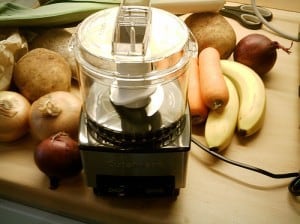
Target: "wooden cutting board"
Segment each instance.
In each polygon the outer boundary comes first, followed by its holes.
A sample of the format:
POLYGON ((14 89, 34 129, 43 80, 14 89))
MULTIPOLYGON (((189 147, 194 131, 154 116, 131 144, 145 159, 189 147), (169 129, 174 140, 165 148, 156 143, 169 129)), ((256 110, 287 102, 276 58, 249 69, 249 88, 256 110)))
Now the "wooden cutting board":
MULTIPOLYGON (((91 189, 84 184, 84 172, 79 176, 62 181, 58 189, 50 191, 48 179, 36 167, 33 160, 33 152, 37 144, 29 135, 15 143, 0 143, 0 196, 15 201, 56 213, 87 221, 95 220, 100 223, 195 223, 268 223, 299 223, 300 217, 300 203, 299 198, 292 197, 288 192, 287 187, 291 179, 276 180, 226 164, 213 158, 199 149, 193 143, 189 156, 187 180, 187 187, 182 189, 178 198, 124 198, 96 197, 91 189)), ((292 49, 293 53, 289 55, 282 51, 278 51, 278 59, 274 68, 264 79, 267 92, 267 107, 265 124, 262 130, 257 135, 245 140, 234 138, 232 145, 223 153, 227 157, 263 168, 275 173, 299 171, 300 159, 299 99, 298 94, 300 71, 300 44, 295 42, 292 49)), ((287 32, 294 32, 298 29, 299 13, 292 14, 281 11, 274 10, 274 22, 287 32)), ((239 39, 249 33, 257 32, 264 34, 286 46, 290 46, 290 41, 276 36, 265 30, 253 31, 245 29, 233 20, 228 20, 233 26, 239 39)), ((203 140, 201 127, 195 127, 193 133, 196 138, 203 140)))

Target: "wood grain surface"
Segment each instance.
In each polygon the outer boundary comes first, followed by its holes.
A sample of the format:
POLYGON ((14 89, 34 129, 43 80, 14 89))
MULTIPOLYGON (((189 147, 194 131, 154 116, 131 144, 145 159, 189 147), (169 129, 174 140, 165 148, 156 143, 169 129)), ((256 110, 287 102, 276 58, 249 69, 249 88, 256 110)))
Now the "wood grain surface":
MULTIPOLYGON (((91 189, 84 184, 84 174, 63 181, 57 190, 50 190, 48 179, 36 167, 33 160, 33 152, 37 143, 28 136, 24 138, 14 143, 0 143, 0 196, 4 198, 56 213, 87 221, 93 221, 101 223, 158 223, 166 224, 227 223, 279 223, 299 224, 300 216, 300 197, 291 197, 287 188, 291 179, 272 179, 253 172, 237 168, 215 159, 199 149, 193 144, 190 152, 188 164, 187 185, 176 198, 124 198, 96 197, 91 189)), ((255 136, 245 139, 234 138, 232 144, 223 154, 229 158, 248 163, 276 173, 291 172, 299 172, 300 162, 299 99, 298 94, 300 71, 300 44, 295 42, 290 55, 278 50, 278 58, 275 66, 264 78, 267 94, 267 107, 265 124, 262 130, 255 136)), ((297 32, 300 19, 299 13, 295 13, 273 10, 274 14, 273 22, 287 32, 297 32)), ((284 39, 273 34, 266 29, 254 31, 243 28, 236 21, 228 19, 236 31, 238 39, 250 33, 256 32, 264 34, 286 46, 290 45, 291 41, 284 39)), ((193 135, 200 140, 203 140, 201 127, 193 127, 193 135)))

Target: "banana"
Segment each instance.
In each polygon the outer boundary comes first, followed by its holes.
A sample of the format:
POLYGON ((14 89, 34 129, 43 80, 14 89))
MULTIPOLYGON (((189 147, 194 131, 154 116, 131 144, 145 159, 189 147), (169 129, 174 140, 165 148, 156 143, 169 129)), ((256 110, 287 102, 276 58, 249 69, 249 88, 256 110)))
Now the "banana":
POLYGON ((238 134, 242 136, 249 136, 255 133, 260 130, 263 124, 265 116, 266 102, 266 96, 265 87, 263 82, 257 73, 250 68, 238 62, 226 60, 221 60, 221 67, 222 71, 234 84, 238 92, 240 104, 237 126, 238 134))
POLYGON ((237 91, 234 85, 230 80, 230 79, 224 76, 228 90, 229 94, 229 100, 228 102, 222 111, 210 110, 205 124, 205 134, 204 132, 206 142, 208 146, 211 150, 220 151, 226 148, 230 143, 235 132, 239 110, 239 99, 237 91))

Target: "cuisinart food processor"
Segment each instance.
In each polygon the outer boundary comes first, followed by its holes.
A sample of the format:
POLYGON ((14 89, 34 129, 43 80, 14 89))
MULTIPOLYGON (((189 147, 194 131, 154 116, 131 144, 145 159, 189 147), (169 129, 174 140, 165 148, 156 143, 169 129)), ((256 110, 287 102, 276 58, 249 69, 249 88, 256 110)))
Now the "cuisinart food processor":
POLYGON ((190 138, 191 134, 189 109, 187 103, 187 92, 189 76, 187 72, 191 58, 197 56, 197 44, 183 21, 174 15, 162 10, 150 6, 150 1, 123 1, 120 6, 102 10, 86 18, 78 27, 75 37, 75 54, 78 65, 80 88, 84 100, 79 133, 79 143, 87 185, 93 188, 97 195, 178 195, 180 188, 185 188, 188 154, 190 147, 190 138))

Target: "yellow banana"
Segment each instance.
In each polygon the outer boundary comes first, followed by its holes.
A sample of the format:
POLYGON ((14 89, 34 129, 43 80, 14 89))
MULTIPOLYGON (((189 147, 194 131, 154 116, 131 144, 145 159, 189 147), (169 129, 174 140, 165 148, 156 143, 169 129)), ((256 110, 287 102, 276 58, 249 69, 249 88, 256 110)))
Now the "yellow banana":
POLYGON ((265 87, 263 82, 257 73, 250 68, 238 62, 226 60, 221 60, 221 65, 222 71, 234 84, 238 92, 240 104, 240 108, 238 118, 237 126, 238 134, 242 136, 249 136, 255 133, 260 130, 263 124, 265 115, 266 102, 266 98, 265 87))
POLYGON ((226 148, 230 144, 236 128, 239 109, 239 100, 237 91, 234 85, 230 80, 230 79, 224 76, 229 93, 229 100, 227 104, 222 111, 210 110, 205 125, 205 139, 207 144, 209 148, 213 150, 220 151, 226 148))

